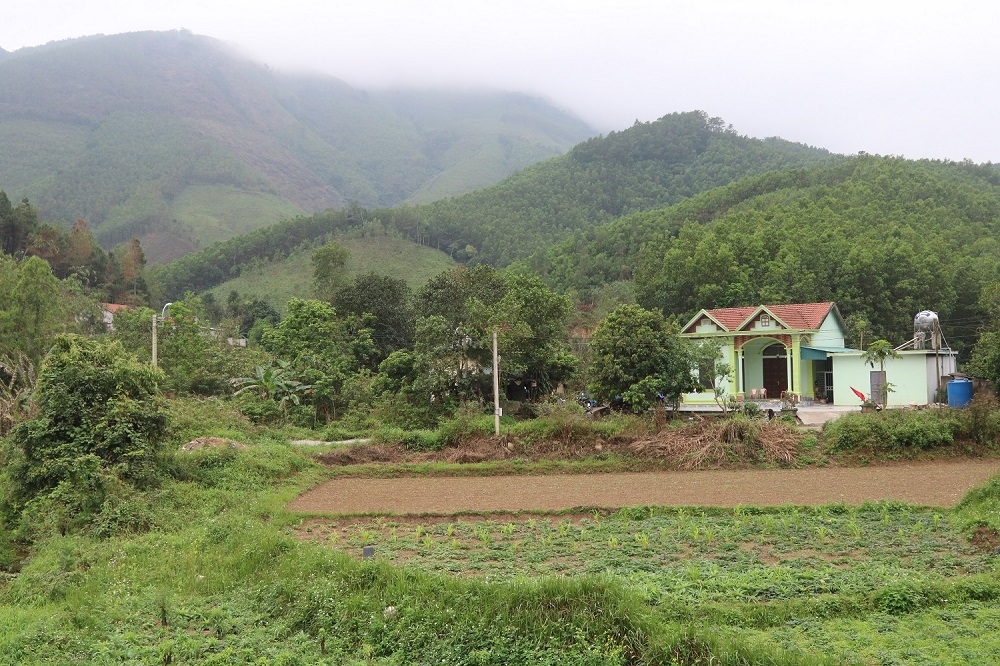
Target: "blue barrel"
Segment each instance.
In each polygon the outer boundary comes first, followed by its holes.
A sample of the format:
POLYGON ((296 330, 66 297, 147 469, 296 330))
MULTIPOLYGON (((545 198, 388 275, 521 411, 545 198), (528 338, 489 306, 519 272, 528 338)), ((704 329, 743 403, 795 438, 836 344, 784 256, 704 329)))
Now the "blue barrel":
POLYGON ((972 381, 967 379, 955 379, 947 382, 947 387, 948 405, 952 408, 965 408, 970 402, 973 394, 972 381))

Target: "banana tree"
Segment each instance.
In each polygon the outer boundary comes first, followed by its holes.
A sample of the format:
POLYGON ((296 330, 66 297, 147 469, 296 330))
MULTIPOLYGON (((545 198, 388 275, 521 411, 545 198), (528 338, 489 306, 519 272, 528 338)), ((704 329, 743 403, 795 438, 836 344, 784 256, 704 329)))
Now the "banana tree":
POLYGON ((264 400, 275 400, 284 414, 287 410, 289 403, 298 406, 301 402, 301 398, 311 390, 312 386, 300 382, 293 377, 288 363, 280 360, 273 364, 257 366, 252 376, 231 379, 231 384, 235 390, 234 396, 238 396, 244 393, 254 393, 264 400))

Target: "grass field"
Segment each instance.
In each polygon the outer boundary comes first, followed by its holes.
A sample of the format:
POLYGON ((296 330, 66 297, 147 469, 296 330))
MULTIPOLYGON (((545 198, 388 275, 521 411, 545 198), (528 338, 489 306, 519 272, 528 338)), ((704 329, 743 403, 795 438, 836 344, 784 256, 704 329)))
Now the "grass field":
POLYGON ((718 509, 637 507, 613 511, 404 518, 360 516, 333 519, 297 514, 285 508, 291 499, 331 475, 306 450, 287 443, 308 433, 254 427, 221 400, 171 401, 171 448, 202 434, 233 437, 249 448, 211 448, 166 456, 161 480, 153 488, 110 496, 89 529, 71 535, 40 529, 29 556, 0 582, 0 664, 528 664, 945 664, 996 663, 1000 654, 1000 588, 995 559, 1000 513, 1000 481, 993 480, 954 509, 931 509, 896 503, 803 507, 718 509), (361 559, 361 548, 374 545, 375 559, 361 559))
POLYGON ((283 199, 274 195, 228 186, 188 186, 171 202, 170 215, 188 228, 195 230, 196 237, 201 247, 239 235, 245 234, 258 228, 274 224, 282 220, 306 213, 283 199))

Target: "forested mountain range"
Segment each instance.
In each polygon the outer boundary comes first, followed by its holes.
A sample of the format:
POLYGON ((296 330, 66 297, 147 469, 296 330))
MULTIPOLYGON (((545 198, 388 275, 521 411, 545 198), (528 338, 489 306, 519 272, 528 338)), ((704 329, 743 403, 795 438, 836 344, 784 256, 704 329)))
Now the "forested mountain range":
POLYGON ((446 251, 457 260, 503 266, 541 251, 555 243, 629 212, 656 209, 745 176, 795 166, 836 163, 844 158, 817 149, 776 139, 760 140, 744 137, 701 111, 670 115, 579 144, 567 154, 534 165, 491 187, 427 205, 365 210, 358 208, 351 213, 297 218, 207 248, 162 268, 156 274, 166 296, 177 297, 189 289, 196 291, 211 288, 238 275, 251 262, 272 259, 276 252, 285 254, 304 241, 368 224, 389 230, 415 242, 446 251))
POLYGON ((993 166, 861 155, 835 165, 786 170, 749 178, 701 194, 672 207, 634 214, 572 237, 534 256, 528 264, 555 287, 591 295, 617 280, 632 281, 639 304, 685 318, 704 308, 834 300, 852 325, 869 323, 868 334, 902 343, 911 337, 914 314, 927 308, 938 312, 950 344, 959 349, 971 344, 989 314, 979 298, 988 284, 1000 281, 1000 173, 993 166))
POLYGON ((417 211, 428 236, 439 246, 451 250, 459 260, 474 259, 496 265, 505 265, 543 249, 577 231, 583 231, 626 214, 660 208, 750 175, 815 164, 831 164, 843 158, 826 151, 774 138, 763 140, 742 136, 718 118, 712 118, 702 111, 669 114, 654 122, 637 122, 630 128, 582 142, 565 155, 533 165, 495 185, 451 199, 437 201, 417 211))
POLYGON ((107 247, 140 236, 147 254, 154 263, 291 216, 344 206, 353 200, 365 206, 385 206, 452 195, 488 185, 536 161, 558 155, 594 133, 584 122, 538 99, 511 93, 402 91, 365 92, 330 77, 284 75, 238 56, 219 42, 183 31, 88 37, 0 54, 0 182, 13 199, 29 198, 45 221, 85 219, 99 241, 107 247))

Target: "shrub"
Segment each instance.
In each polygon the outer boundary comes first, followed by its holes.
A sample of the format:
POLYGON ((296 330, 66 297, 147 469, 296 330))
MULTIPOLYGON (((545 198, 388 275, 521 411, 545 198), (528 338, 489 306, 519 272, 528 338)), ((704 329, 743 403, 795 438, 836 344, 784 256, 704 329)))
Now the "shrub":
POLYGON ((823 430, 828 450, 834 452, 866 451, 888 453, 908 453, 951 444, 961 424, 958 418, 949 412, 941 413, 925 411, 887 410, 871 414, 848 414, 825 424, 823 430))
POLYGON ((974 396, 968 407, 958 412, 961 425, 960 435, 983 445, 991 445, 996 443, 1000 437, 1000 404, 995 396, 989 392, 980 392, 974 396))
POLYGON ((476 404, 469 403, 461 406, 451 418, 442 422, 439 427, 439 433, 444 445, 456 445, 464 441, 478 437, 494 435, 494 418, 492 414, 485 414, 482 407, 476 404))
POLYGON ((442 449, 445 444, 445 438, 440 432, 425 430, 417 430, 409 431, 391 427, 383 427, 376 431, 373 439, 379 444, 399 444, 408 450, 417 451, 433 451, 442 449))
POLYGON ((276 401, 260 397, 254 394, 244 393, 234 398, 242 414, 256 425, 277 423, 282 418, 283 414, 280 406, 276 401))
POLYGON ((165 409, 159 397, 158 381, 163 377, 158 370, 140 363, 117 342, 90 340, 73 336, 61 336, 41 366, 35 397, 39 412, 36 418, 18 425, 11 434, 4 455, 9 481, 10 499, 16 511, 30 501, 57 489, 68 498, 72 497, 70 513, 87 514, 93 506, 102 504, 106 477, 131 484, 143 484, 155 476, 156 456, 162 445, 166 424, 165 409))
POLYGON ((925 601, 925 595, 915 586, 906 582, 889 584, 877 592, 874 597, 875 606, 882 612, 892 615, 901 615, 912 612, 922 606, 925 601))

